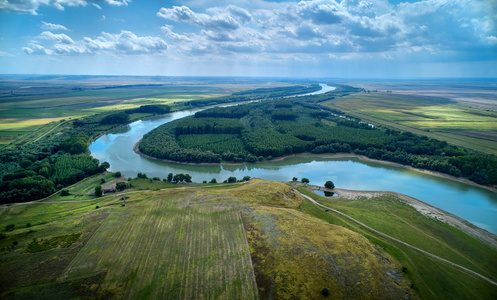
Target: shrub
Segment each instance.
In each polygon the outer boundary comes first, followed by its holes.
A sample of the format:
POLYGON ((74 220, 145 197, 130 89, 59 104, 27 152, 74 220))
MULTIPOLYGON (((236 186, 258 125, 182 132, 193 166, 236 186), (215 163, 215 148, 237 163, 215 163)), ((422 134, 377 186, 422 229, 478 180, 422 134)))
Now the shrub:
POLYGON ((62 189, 60 193, 61 196, 66 196, 70 195, 70 193, 68 189, 62 189))
POLYGON ((95 187, 95 196, 97 197, 101 197, 103 195, 103 191, 102 186, 99 186, 95 187))

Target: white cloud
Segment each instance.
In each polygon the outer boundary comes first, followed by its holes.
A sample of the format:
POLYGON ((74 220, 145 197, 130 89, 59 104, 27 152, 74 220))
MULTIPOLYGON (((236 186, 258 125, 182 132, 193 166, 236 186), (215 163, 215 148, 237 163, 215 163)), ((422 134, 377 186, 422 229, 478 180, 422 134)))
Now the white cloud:
POLYGON ((41 45, 37 43, 32 43, 22 49, 26 54, 48 55, 66 55, 89 54, 94 54, 103 52, 115 54, 133 55, 140 54, 146 54, 165 53, 168 47, 167 43, 162 39, 158 37, 144 36, 141 37, 136 35, 133 32, 124 30, 117 34, 103 32, 102 35, 96 38, 85 37, 79 41, 75 41, 65 34, 56 34, 46 31, 39 35, 38 38, 41 41, 53 42, 51 45, 41 45))
POLYGON ((231 15, 238 19, 240 22, 244 23, 249 22, 252 20, 252 16, 251 15, 247 10, 234 5, 228 5, 228 7, 227 8, 231 15))
MULTIPOLYGON (((85 6, 91 3, 98 8, 100 6, 93 3, 89 0, 0 0, 0 11, 9 11, 37 15, 37 10, 42 6, 47 6, 52 7, 59 10, 64 10, 65 7, 85 6)), ((130 0, 123 0, 119 1, 111 0, 102 0, 103 2, 113 6, 125 6, 132 1, 130 0)))
POLYGON ((100 10, 103 8, 99 5, 95 3, 92 3, 93 6, 100 10))
POLYGON ((68 30, 65 26, 58 24, 49 23, 44 21, 42 21, 41 29, 45 30, 54 31, 61 30, 68 31, 68 30))
POLYGON ((191 42, 192 40, 187 36, 178 34, 173 31, 173 26, 171 25, 166 25, 161 27, 161 30, 164 32, 165 36, 176 41, 185 42, 191 42))
POLYGON ((49 31, 44 31, 37 37, 40 39, 52 41, 59 43, 68 44, 74 44, 74 42, 70 37, 65 34, 55 34, 49 31))
POLYGON ((212 29, 234 30, 240 27, 240 24, 231 16, 227 14, 222 14, 210 15, 202 13, 195 13, 189 8, 185 6, 174 6, 171 8, 161 8, 157 14, 157 16, 170 20, 177 22, 184 22, 212 29))
POLYGON ((263 54, 287 56, 292 54, 302 56, 303 54, 344 57, 351 57, 352 53, 372 54, 381 57, 392 57, 408 53, 417 53, 443 56, 445 52, 461 51, 469 57, 492 52, 488 47, 494 45, 497 34, 495 20, 490 12, 495 11, 497 6, 490 1, 476 0, 427 0, 413 3, 405 2, 394 6, 386 0, 312 0, 296 2, 266 2, 258 0, 248 1, 227 0, 216 3, 217 7, 212 7, 212 1, 196 0, 182 2, 192 4, 195 9, 185 6, 173 6, 169 8, 162 8, 156 15, 167 20, 194 25, 188 29, 188 34, 181 32, 164 31, 167 37, 182 45, 177 49, 189 54, 222 54, 226 52, 257 53, 256 60, 263 54), (179 38, 188 36, 188 40, 179 38))
POLYGON ((22 49, 26 54, 35 55, 49 55, 53 54, 53 51, 46 48, 40 45, 32 43, 28 44, 29 47, 23 47, 22 49))

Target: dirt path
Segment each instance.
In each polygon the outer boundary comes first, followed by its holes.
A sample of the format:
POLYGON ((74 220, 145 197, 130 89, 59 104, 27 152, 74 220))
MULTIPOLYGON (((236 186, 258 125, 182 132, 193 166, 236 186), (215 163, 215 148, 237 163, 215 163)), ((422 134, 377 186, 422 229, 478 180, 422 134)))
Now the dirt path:
POLYGON ((377 230, 355 219, 350 216, 335 209, 326 206, 319 203, 310 197, 305 195, 301 193, 296 190, 293 190, 297 193, 314 204, 318 206, 340 215, 369 230, 370 231, 394 241, 415 250, 428 256, 436 260, 440 261, 464 272, 472 276, 476 277, 485 281, 497 287, 497 282, 496 282, 489 278, 469 269, 442 258, 431 253, 409 244, 391 236, 377 230))
POLYGON ((70 121, 68 120, 65 121, 60 123, 55 126, 51 129, 34 140, 32 141, 35 142, 39 140, 53 131, 62 125, 67 123, 68 122, 70 121))

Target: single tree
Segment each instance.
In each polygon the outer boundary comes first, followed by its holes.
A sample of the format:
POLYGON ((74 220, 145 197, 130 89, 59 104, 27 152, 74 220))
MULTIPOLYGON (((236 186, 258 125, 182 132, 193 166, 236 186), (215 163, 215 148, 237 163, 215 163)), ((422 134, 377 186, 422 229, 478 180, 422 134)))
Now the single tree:
POLYGON ((251 177, 247 175, 248 176, 245 176, 243 177, 243 181, 248 181, 252 178, 251 177))
POLYGON ((62 189, 60 193, 61 196, 68 196, 70 194, 68 189, 62 189))
POLYGON ((310 182, 308 178, 302 178, 301 181, 303 183, 309 183, 310 182))
POLYGON ((227 182, 230 183, 235 183, 237 181, 236 177, 231 176, 231 177, 228 178, 227 182))
POLYGON ((214 177, 210 182, 211 183, 217 183, 217 181, 214 177))
POLYGON ((119 171, 118 171, 114 174, 115 178, 118 178, 122 176, 121 172, 119 171))
POLYGON ((292 181, 296 182, 294 181, 298 181, 298 178, 297 177, 293 177, 292 180, 292 181))
POLYGON ((95 196, 97 197, 101 197, 103 194, 102 186, 98 185, 100 186, 95 187, 95 196))
POLYGON ((329 189, 334 189, 335 187, 334 183, 331 181, 326 181, 325 185, 324 186, 329 189))
POLYGON ((172 174, 174 173, 169 173, 167 177, 167 181, 170 182, 172 181, 174 175, 172 174))

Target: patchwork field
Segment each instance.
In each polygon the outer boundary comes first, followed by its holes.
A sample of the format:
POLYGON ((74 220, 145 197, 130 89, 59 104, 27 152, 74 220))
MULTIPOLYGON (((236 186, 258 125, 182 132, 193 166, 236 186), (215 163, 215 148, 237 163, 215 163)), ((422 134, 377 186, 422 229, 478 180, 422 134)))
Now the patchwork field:
POLYGON ((376 93, 359 93, 326 102, 325 105, 338 108, 373 124, 381 124, 386 126, 419 134, 446 141, 453 144, 493 154, 497 154, 497 140, 495 136, 497 129, 497 112, 478 109, 460 105, 446 99, 429 97, 423 97, 380 92, 376 93))
MULTIPOLYGON (((178 185, 133 178, 134 189, 97 198, 87 193, 104 178, 111 185, 113 174, 95 176, 69 188, 71 196, 61 197, 57 195, 41 202, 0 207, 0 227, 5 229, 0 240, 0 297, 6 299, 65 299, 69 298, 154 299, 312 299, 324 298, 322 292, 325 287, 332 298, 363 299, 402 299, 406 298, 437 299, 494 299, 497 294, 496 287, 365 229, 347 219, 318 207, 302 197, 292 187, 279 183, 254 179, 244 184, 188 184, 178 185), (140 190, 154 183, 164 189, 155 191, 140 190)), ((329 199, 318 196, 302 186, 293 187, 325 204, 340 210, 377 229, 496 280, 496 252, 458 230, 423 216, 393 196, 384 196, 363 200, 329 199)))
POLYGON ((97 76, 70 76, 66 78, 62 77, 40 76, 39 78, 15 79, 4 78, 0 79, 0 146, 7 144, 26 135, 30 135, 29 139, 35 138, 57 121, 63 119, 72 119, 103 112, 136 108, 142 105, 155 104, 167 104, 180 103, 185 101, 203 99, 228 95, 234 92, 264 87, 273 87, 289 85, 288 83, 251 80, 235 80, 223 81, 206 79, 184 78, 147 78, 145 83, 144 78, 122 77, 101 78, 97 76))

